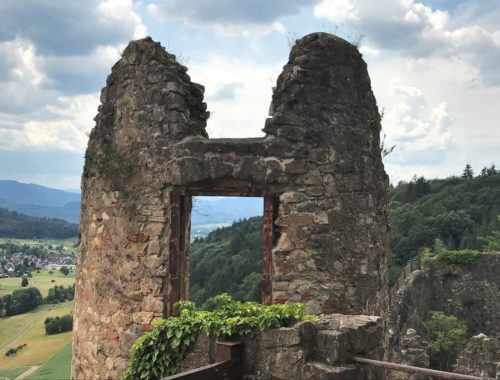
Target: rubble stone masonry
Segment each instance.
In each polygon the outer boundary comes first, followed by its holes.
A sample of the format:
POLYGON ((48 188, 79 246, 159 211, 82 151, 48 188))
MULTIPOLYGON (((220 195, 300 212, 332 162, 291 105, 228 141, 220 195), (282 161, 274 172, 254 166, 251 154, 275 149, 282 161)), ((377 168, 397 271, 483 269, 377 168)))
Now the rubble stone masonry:
POLYGON ((366 65, 356 47, 341 39, 325 33, 314 33, 297 41, 274 89, 269 118, 265 122, 265 137, 249 139, 209 139, 205 130, 208 111, 203 99, 204 87, 191 82, 186 69, 160 45, 149 38, 131 42, 107 79, 87 149, 82 184, 82 203, 76 283, 72 377, 78 379, 116 379, 126 367, 133 341, 151 327, 152 321, 169 315, 174 300, 188 298, 188 262, 191 195, 206 192, 215 194, 242 193, 273 198, 271 242, 268 276, 269 303, 303 302, 311 313, 365 314, 386 316, 388 309, 387 269, 387 178, 382 164, 380 148, 380 118, 372 91, 366 65))

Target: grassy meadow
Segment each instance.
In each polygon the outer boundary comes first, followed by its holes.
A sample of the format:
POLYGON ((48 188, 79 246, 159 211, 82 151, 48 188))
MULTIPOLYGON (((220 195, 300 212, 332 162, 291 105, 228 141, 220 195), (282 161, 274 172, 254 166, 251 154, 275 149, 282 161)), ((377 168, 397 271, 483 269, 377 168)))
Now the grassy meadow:
POLYGON ((5 243, 13 243, 19 245, 26 244, 30 246, 40 246, 49 249, 49 246, 52 246, 54 250, 59 246, 63 245, 63 253, 68 254, 77 253, 77 248, 76 246, 77 242, 77 238, 63 239, 27 239, 5 238, 0 238, 0 244, 5 243))
POLYGON ((29 380, 65 380, 70 378, 71 364, 71 353, 72 355, 71 343, 69 343, 64 346, 53 356, 46 362, 37 370, 32 374, 25 379, 29 380))
MULTIPOLYGON (((28 279, 29 283, 29 287, 34 287, 38 288, 44 297, 48 295, 48 290, 56 285, 62 285, 66 287, 74 284, 74 273, 71 273, 66 276, 58 270, 54 270, 51 275, 47 269, 42 269, 38 274, 36 270, 32 271, 32 277, 28 279)), ((17 289, 21 289, 21 277, 0 278, 0 296, 11 293, 17 289)))
POLYGON ((6 370, 0 369, 0 378, 14 379, 18 376, 25 372, 25 371, 29 369, 29 367, 19 367, 21 368, 5 369, 6 370))
MULTIPOLYGON (((71 352, 71 332, 46 336, 44 322, 47 317, 55 317, 73 313, 73 301, 66 302, 54 305, 42 305, 26 313, 0 318, 0 377, 13 379, 28 370, 33 366, 41 366, 36 371, 26 378, 30 379, 48 379, 52 380, 69 379, 71 352), (22 344, 28 345, 12 357, 5 357, 4 353, 10 348, 14 348, 22 344)), ((44 297, 48 295, 48 290, 56 285, 61 285, 65 287, 73 285, 75 280, 72 272, 66 276, 58 270, 54 270, 52 274, 48 269, 42 269, 38 274, 36 270, 32 270, 32 277, 28 279, 30 287, 37 287, 44 297)), ((76 253, 75 239, 59 240, 26 240, 1 238, 0 243, 10 242, 21 245, 25 244, 42 246, 48 250, 50 245, 54 249, 63 245, 63 252, 67 254, 76 253)), ((16 277, 0 278, 0 296, 11 293, 17 289, 21 289, 21 277, 16 277)))
POLYGON ((71 342, 72 331, 53 335, 46 335, 45 331, 44 322, 47 317, 52 317, 61 316, 73 313, 73 301, 67 301, 57 305, 47 305, 39 307, 36 311, 20 315, 2 318, 0 320, 0 331, 2 331, 0 344, 2 354, 9 348, 18 346, 25 343, 27 347, 23 349, 17 354, 11 357, 6 357, 0 354, 0 368, 2 370, 27 366, 41 365, 53 356, 66 345, 71 342))

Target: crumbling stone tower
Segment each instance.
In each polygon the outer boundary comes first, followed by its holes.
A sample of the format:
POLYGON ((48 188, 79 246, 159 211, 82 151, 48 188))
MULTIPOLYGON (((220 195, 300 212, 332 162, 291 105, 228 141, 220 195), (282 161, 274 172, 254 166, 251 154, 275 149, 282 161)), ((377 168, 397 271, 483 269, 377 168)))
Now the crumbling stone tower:
POLYGON ((82 185, 82 205, 79 252, 76 283, 72 376, 79 379, 116 378, 125 369, 134 340, 150 328, 153 321, 171 314, 174 301, 188 297, 188 257, 191 196, 199 194, 259 195, 265 198, 262 297, 264 303, 304 302, 310 312, 386 315, 388 307, 386 250, 387 246, 387 177, 383 168, 379 143, 380 121, 366 66, 355 46, 332 35, 316 32, 297 41, 274 90, 270 113, 264 128, 266 137, 249 139, 209 139, 205 130, 208 113, 203 98, 203 87, 190 81, 186 68, 175 61, 175 57, 149 38, 131 42, 113 68, 101 95, 101 104, 87 149, 82 185))

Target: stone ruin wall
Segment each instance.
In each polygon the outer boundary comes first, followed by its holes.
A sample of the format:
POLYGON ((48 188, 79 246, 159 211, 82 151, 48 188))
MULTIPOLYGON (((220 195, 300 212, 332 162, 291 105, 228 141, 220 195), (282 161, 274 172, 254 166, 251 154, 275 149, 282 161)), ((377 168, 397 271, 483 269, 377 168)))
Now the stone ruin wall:
POLYGON ((391 331, 391 345, 397 348, 399 344, 399 337, 403 336, 409 327, 423 333, 422 322, 430 311, 441 311, 447 314, 455 316, 466 324, 469 337, 482 333, 489 335, 495 335, 500 334, 500 276, 500 253, 491 252, 483 254, 472 263, 465 265, 435 263, 429 268, 411 273, 391 301, 390 320, 389 326, 391 331))
POLYGON ((493 379, 500 380, 500 334, 495 337, 489 337, 484 334, 479 334, 472 337, 469 341, 467 345, 459 356, 457 362, 454 366, 454 371, 459 373, 493 379))
MULTIPOLYGON (((412 330, 424 335, 425 331, 422 323, 431 311, 441 311, 449 315, 453 315, 465 323, 470 340, 466 349, 462 352, 453 368, 453 372, 500 379, 500 346, 498 342, 500 335, 500 272, 500 252, 490 252, 482 255, 473 262, 466 265, 435 263, 429 268, 411 273, 391 301, 389 325, 389 344, 391 360, 400 363, 407 364, 414 360, 422 362, 421 358, 427 356, 421 349, 426 349, 425 345, 415 343, 405 332, 412 330), (498 375, 494 375, 498 364, 498 375)), ((390 378, 396 380, 409 378, 407 375, 391 372, 390 378)))
MULTIPOLYGON (((354 355, 382 361, 385 353, 384 322, 380 317, 374 316, 334 314, 316 321, 303 321, 286 328, 271 329, 247 338, 243 338, 242 380, 278 379, 283 380, 385 380, 385 371, 379 368, 354 364, 350 359, 354 355)), ((215 339, 201 334, 184 359, 181 370, 185 371, 213 363, 215 355, 215 339)))
POLYGON ((172 300, 188 297, 189 197, 176 198, 173 194, 190 194, 199 190, 240 191, 274 197, 276 201, 269 282, 271 303, 304 302, 309 312, 386 315, 388 308, 387 273, 387 181, 380 155, 380 119, 366 67, 357 49, 345 41, 327 34, 314 33, 296 42, 274 90, 269 118, 265 122, 265 137, 254 139, 209 139, 205 130, 208 114, 202 86, 191 82, 186 69, 158 44, 147 38, 130 43, 108 77, 87 149, 82 184, 82 204, 79 251, 76 280, 72 378, 116 378, 126 368, 132 344, 138 336, 151 329, 152 322, 170 314, 172 300), (173 247, 181 246, 180 257, 174 258, 173 247), (184 222, 178 225, 179 211, 184 222))

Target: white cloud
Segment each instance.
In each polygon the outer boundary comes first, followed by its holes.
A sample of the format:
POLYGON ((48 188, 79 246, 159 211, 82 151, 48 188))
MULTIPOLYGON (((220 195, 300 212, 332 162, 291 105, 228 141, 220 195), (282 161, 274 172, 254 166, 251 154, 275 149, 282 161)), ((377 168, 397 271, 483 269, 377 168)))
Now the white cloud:
POLYGON ((226 36, 230 37, 241 36, 247 37, 264 36, 269 34, 273 32, 285 33, 285 29, 282 23, 278 21, 274 21, 267 24, 262 24, 240 23, 236 24, 230 23, 218 23, 214 24, 214 28, 217 33, 222 36, 226 36))
POLYGON ((87 136, 93 126, 92 120, 96 113, 99 102, 97 96, 84 95, 71 98, 65 97, 59 98, 57 104, 48 105, 45 110, 46 114, 52 115, 52 117, 40 120, 34 119, 23 121, 19 118, 11 119, 14 128, 0 128, 0 149, 6 150, 27 149, 49 149, 62 150, 76 152, 83 152, 85 148, 88 138, 87 136))
POLYGON ((322 0, 315 8, 315 16, 336 23, 350 22, 345 26, 351 26, 364 35, 371 46, 383 50, 392 50, 413 58, 443 57, 447 58, 456 57, 464 59, 478 70, 479 78, 470 78, 488 85, 500 86, 500 73, 497 67, 500 60, 500 28, 487 28, 475 23, 471 19, 460 20, 460 16, 451 16, 445 11, 434 9, 412 0, 322 0), (453 17, 465 23, 460 26, 453 17), (338 11, 335 7, 338 3, 342 4, 338 11), (347 9, 348 13, 341 11, 347 9))
POLYGON ((258 137, 263 135, 264 122, 267 117, 272 93, 272 87, 275 86, 277 76, 281 71, 281 65, 267 65, 255 62, 222 56, 212 56, 201 62, 192 62, 189 73, 193 81, 203 84, 206 89, 208 108, 212 113, 207 125, 207 131, 211 137, 258 137), (220 84, 237 83, 237 87, 230 97, 219 98, 215 96, 222 85, 220 84))
POLYGON ((341 23, 358 20, 359 19, 358 10, 353 3, 349 0, 322 0, 314 9, 314 14, 316 17, 328 19, 337 23, 341 23))
POLYGON ((380 54, 380 50, 376 48, 369 46, 365 45, 361 45, 359 49, 362 54, 371 58, 376 57, 378 57, 380 54))
POLYGON ((104 24, 115 23, 122 23, 133 27, 133 38, 136 39, 142 38, 147 36, 147 27, 142 22, 141 18, 134 12, 132 0, 105 0, 97 5, 98 14, 104 24))
POLYGON ((11 41, 7 41, 0 43, 0 55, 3 57, 0 63, 0 81, 20 81, 27 82, 33 85, 38 85, 41 81, 43 77, 43 73, 39 69, 36 64, 35 57, 35 47, 27 41, 17 38, 11 41))
POLYGON ((213 0, 209 1, 187 0, 175 0, 158 5, 150 4, 147 8, 148 12, 163 20, 177 18, 192 26, 210 27, 218 34, 224 36, 264 36, 273 32, 284 33, 285 29, 282 22, 282 17, 298 15, 306 7, 311 5, 315 0, 275 0, 271 1, 265 0, 213 0))
POLYGON ((440 103, 431 107, 426 104, 423 93, 418 88, 402 84, 399 78, 394 78, 389 85, 389 92, 391 97, 394 101, 392 106, 384 116, 384 126, 391 139, 395 141, 400 150, 444 150, 448 148, 452 137, 449 129, 453 121, 445 102, 440 103))
POLYGON ((459 59, 432 58, 408 59, 393 53, 382 52, 383 59, 371 59, 369 70, 374 91, 380 108, 386 110, 382 123, 384 131, 387 135, 386 146, 397 145, 392 154, 385 159, 386 168, 393 182, 403 179, 408 181, 415 174, 431 177, 445 177, 454 173, 460 174, 466 162, 470 162, 477 169, 495 162, 499 163, 500 130, 498 126, 499 115, 498 100, 500 96, 500 87, 472 86, 461 78, 473 77, 478 72, 469 63, 459 59))

